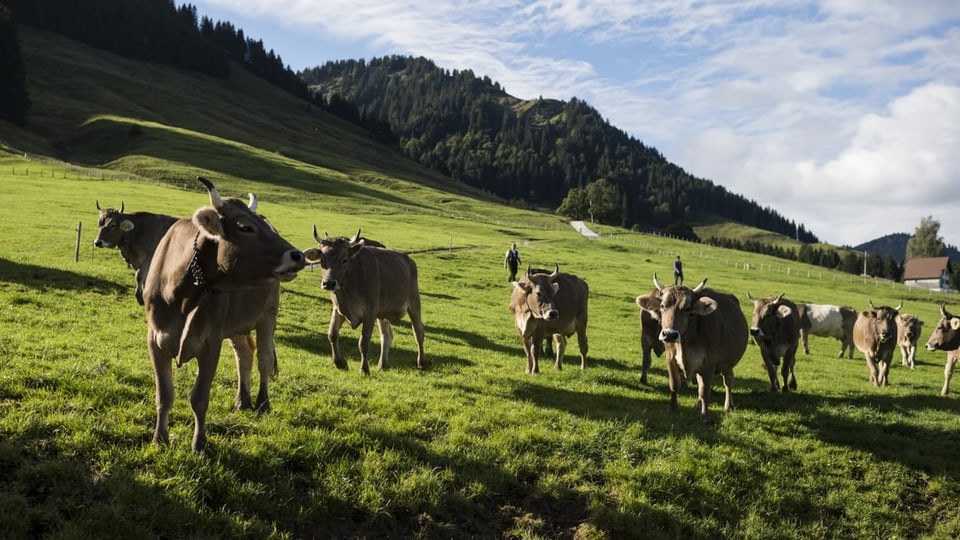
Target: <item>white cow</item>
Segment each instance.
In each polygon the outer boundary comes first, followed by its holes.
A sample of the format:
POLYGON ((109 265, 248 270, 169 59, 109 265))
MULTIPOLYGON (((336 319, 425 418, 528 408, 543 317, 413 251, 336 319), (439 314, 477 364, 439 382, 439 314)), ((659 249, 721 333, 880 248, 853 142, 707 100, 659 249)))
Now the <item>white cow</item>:
POLYGON ((853 342, 853 329, 858 314, 852 307, 815 304, 797 304, 798 311, 800 316, 800 335, 805 354, 809 354, 808 335, 813 335, 825 337, 832 337, 841 341, 841 349, 838 357, 842 358, 845 351, 848 351, 849 358, 853 358, 854 347, 853 342))

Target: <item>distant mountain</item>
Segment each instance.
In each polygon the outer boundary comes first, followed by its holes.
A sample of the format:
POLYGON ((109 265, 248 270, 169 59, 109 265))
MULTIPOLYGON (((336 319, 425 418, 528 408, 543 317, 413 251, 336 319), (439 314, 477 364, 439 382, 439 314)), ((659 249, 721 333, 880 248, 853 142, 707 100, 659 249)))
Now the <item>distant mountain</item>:
POLYGON ((525 100, 510 96, 498 83, 467 70, 445 70, 424 58, 393 56, 380 58, 331 62, 299 73, 308 86, 330 102, 342 100, 355 104, 364 116, 386 122, 397 136, 400 150, 412 159, 464 183, 523 206, 556 209, 575 190, 612 186, 602 210, 605 214, 593 216, 598 209, 583 202, 566 207, 572 218, 588 218, 623 227, 661 230, 693 221, 698 215, 709 214, 813 244, 819 239, 801 224, 710 181, 692 175, 669 161, 658 151, 613 126, 587 103, 574 97, 567 101, 544 98, 525 100))
MULTIPOLYGON (((881 256, 889 256, 900 263, 904 262, 907 244, 912 235, 905 233, 893 233, 864 243, 854 247, 854 250, 881 256)), ((946 245, 946 254, 953 261, 960 261, 960 251, 956 246, 946 245)))

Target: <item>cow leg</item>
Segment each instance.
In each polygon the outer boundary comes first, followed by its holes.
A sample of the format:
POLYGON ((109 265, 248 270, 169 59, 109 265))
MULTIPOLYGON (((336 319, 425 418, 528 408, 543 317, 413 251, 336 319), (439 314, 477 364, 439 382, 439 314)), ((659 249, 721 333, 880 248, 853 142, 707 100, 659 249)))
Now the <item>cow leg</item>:
POLYGON ((172 357, 163 351, 156 341, 154 333, 150 328, 147 337, 149 354, 153 364, 155 376, 155 399, 157 415, 153 442, 165 444, 169 442, 168 428, 169 414, 174 402, 174 390, 172 370, 172 357))
POLYGON ((424 325, 422 320, 419 302, 419 297, 415 306, 412 302, 408 314, 411 320, 414 335, 418 350, 417 361, 417 365, 418 369, 426 369, 427 363, 424 352, 424 342, 425 334, 424 325))
POLYGON ((268 308, 256 325, 256 343, 257 361, 259 376, 259 387, 255 407, 258 413, 268 412, 271 408, 268 391, 269 380, 278 376, 278 365, 275 346, 275 334, 278 305, 268 308))
POLYGON ((867 367, 870 375, 870 381, 874 386, 878 387, 880 386, 878 369, 877 364, 874 358, 872 353, 865 354, 867 367))
POLYGON ((586 361, 586 357, 588 350, 588 341, 587 337, 585 323, 582 327, 578 328, 577 333, 578 343, 581 361, 581 370, 586 369, 587 365, 586 361))
POLYGON ((556 349, 555 360, 555 368, 558 372, 562 370, 562 361, 567 345, 567 338, 561 334, 555 334, 551 337, 554 341, 556 349))
POLYGON ((380 334, 381 346, 380 355, 378 365, 378 369, 383 370, 388 370, 388 358, 390 349, 392 345, 393 337, 391 326, 389 321, 385 319, 378 319, 377 322, 380 334))
POLYGON ((915 358, 917 347, 914 345, 909 348, 908 360, 908 364, 911 370, 915 368, 915 358))
POLYGON ((252 374, 253 352, 254 345, 249 334, 237 334, 229 338, 230 344, 234 352, 236 363, 238 383, 235 407, 238 410, 252 409, 252 402, 250 392, 252 382, 251 372, 252 374))
POLYGON ((953 351, 948 352, 944 370, 944 384, 941 391, 941 396, 947 396, 948 394, 950 381, 956 364, 960 356, 953 351))
POLYGON ((209 405, 211 385, 218 365, 222 344, 222 340, 212 340, 203 345, 202 349, 197 359, 198 363, 198 373, 193 387, 190 393, 190 401, 194 416, 195 427, 192 446, 193 452, 200 452, 205 449, 207 442, 205 430, 205 420, 209 405))
MULTIPOLYGON (((733 410, 734 406, 733 404, 732 389, 734 381, 734 374, 732 369, 729 369, 722 374, 725 393, 724 410, 727 412, 733 410)), ((786 391, 786 386, 783 390, 786 391)))
POLYGON ((780 388, 776 366, 769 352, 762 352, 762 357, 764 366, 767 372, 770 383, 771 391, 775 393, 779 391, 780 388))
MULTIPOLYGON (((698 385, 698 399, 697 404, 699 411, 699 415, 701 422, 705 424, 709 423, 709 402, 712 391, 712 383, 713 375, 712 370, 708 369, 703 373, 696 373, 698 385)), ((728 385, 725 380, 725 387, 728 385)), ((732 402, 729 404, 732 406, 732 402)))
POLYGON ((800 331, 801 337, 801 339, 803 347, 804 353, 808 355, 810 354, 809 350, 808 339, 808 333, 804 331, 800 331))
POLYGON ((363 320, 361 327, 361 335, 358 343, 358 347, 361 359, 360 371, 365 375, 369 375, 368 353, 374 325, 375 325, 375 321, 374 317, 367 315, 363 320))
POLYGON ((673 353, 668 351, 667 353, 666 362, 668 373, 668 383, 670 394, 669 412, 674 413, 678 411, 678 402, 677 395, 681 382, 684 378, 673 353))
POLYGON ((888 376, 890 365, 892 358, 890 360, 880 359, 878 363, 878 380, 879 386, 883 387, 888 386, 888 376))
POLYGON ((784 358, 783 365, 783 371, 784 385, 783 392, 786 393, 788 389, 796 391, 797 387, 797 383, 795 375, 795 351, 792 353, 787 353, 784 358))
POLYGON ((642 360, 642 370, 640 379, 642 384, 648 384, 648 374, 652 361, 651 348, 641 340, 642 360))
POLYGON ((328 340, 331 346, 332 356, 335 367, 342 370, 347 370, 347 363, 341 352, 339 345, 339 331, 346 319, 334 308, 332 311, 331 318, 328 330, 328 340))

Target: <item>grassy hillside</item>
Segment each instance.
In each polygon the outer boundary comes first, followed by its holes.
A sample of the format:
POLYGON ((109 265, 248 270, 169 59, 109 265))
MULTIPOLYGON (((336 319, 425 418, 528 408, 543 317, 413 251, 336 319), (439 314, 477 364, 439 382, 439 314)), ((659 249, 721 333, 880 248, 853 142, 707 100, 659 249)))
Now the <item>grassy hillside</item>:
POLYGON ((682 393, 680 413, 668 414, 665 370, 657 359, 648 385, 640 384, 636 296, 650 290, 654 271, 666 278, 675 253, 684 256, 687 278, 736 294, 746 315, 752 310, 744 295, 786 294, 797 302, 897 304, 926 321, 925 340, 942 301, 957 306, 954 298, 752 254, 618 231, 590 242, 552 216, 515 210, 469 193, 369 142, 364 135, 319 113, 306 111, 241 74, 224 82, 119 59, 43 34, 23 31, 36 122, 30 135, 2 126, 6 143, 30 155, 0 151, 0 172, 8 207, 0 220, 0 536, 84 538, 179 537, 314 538, 391 537, 452 538, 948 538, 960 536, 959 406, 955 395, 940 397, 944 354, 919 351, 916 370, 894 365, 888 389, 870 386, 862 358, 837 360, 838 341, 811 337, 812 354, 798 357, 799 393, 773 396, 753 344, 736 370, 735 411, 725 414, 714 397, 712 425, 700 425, 693 410, 695 391, 682 393), (350 371, 334 370, 325 334, 331 306, 313 271, 283 285, 277 336, 280 376, 270 386, 273 410, 264 416, 231 411, 236 380, 231 356, 223 352, 208 415, 209 450, 201 456, 189 452, 192 423, 187 397, 197 368, 193 362, 177 370, 170 447, 150 445, 155 414, 143 310, 133 299, 133 277, 116 252, 93 248, 95 203, 186 215, 207 201, 192 176, 208 174, 227 196, 260 195, 261 210, 292 244, 309 247, 313 223, 333 234, 363 233, 412 254, 420 271, 429 370, 415 369, 416 351, 408 324, 396 325, 391 371, 358 374, 357 330, 342 330, 350 371), (524 375, 522 349, 506 308, 511 289, 501 258, 509 242, 518 241, 525 263, 560 266, 587 279, 591 288, 588 369, 580 372, 571 350, 560 373, 547 364, 539 376, 524 375), (62 152, 86 170, 33 158, 34 153, 62 152), (79 261, 73 261, 78 224, 82 224, 79 261))

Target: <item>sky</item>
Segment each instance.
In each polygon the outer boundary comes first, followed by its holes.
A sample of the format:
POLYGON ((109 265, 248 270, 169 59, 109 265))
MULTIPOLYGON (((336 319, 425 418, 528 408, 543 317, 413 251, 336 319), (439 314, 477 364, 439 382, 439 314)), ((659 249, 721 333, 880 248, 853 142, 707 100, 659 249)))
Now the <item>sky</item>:
POLYGON ((692 175, 712 181, 802 224, 826 243, 854 246, 891 233, 913 234, 925 216, 938 221, 944 242, 960 246, 960 1, 956 0, 698 0, 193 0, 199 15, 233 23, 249 38, 260 39, 295 71, 332 61, 399 55, 424 56, 444 69, 467 69, 500 83, 507 93, 519 98, 583 99, 612 125, 657 150, 692 175))

